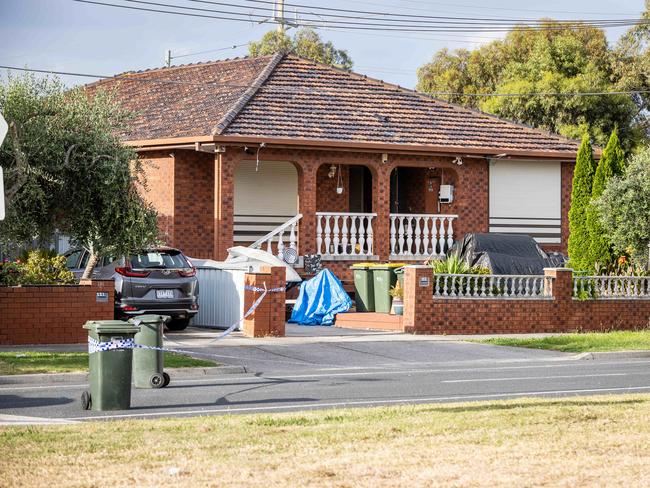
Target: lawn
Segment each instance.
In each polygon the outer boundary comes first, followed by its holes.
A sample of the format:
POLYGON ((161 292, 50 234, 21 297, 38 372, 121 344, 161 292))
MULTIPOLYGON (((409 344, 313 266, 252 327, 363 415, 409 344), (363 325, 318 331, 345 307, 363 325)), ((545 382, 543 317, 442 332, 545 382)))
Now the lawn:
POLYGON ((406 406, 265 415, 198 417, 183 419, 104 421, 58 426, 0 427, 0 486, 12 487, 49 485, 58 487, 99 486, 180 487, 215 486, 313 486, 317 487, 486 486, 650 486, 650 396, 627 395, 562 399, 536 399, 441 405, 406 406))
POLYGON ((510 346, 554 350, 566 352, 599 352, 633 350, 650 350, 650 329, 640 331, 620 331, 601 333, 592 332, 561 335, 542 338, 524 338, 520 339, 506 338, 496 338, 484 340, 478 342, 504 346, 510 346))
MULTIPOLYGON (((82 352, 59 353, 43 352, 0 352, 0 375, 9 375, 35 373, 51 373, 84 372, 88 370, 88 353, 82 352)), ((178 354, 164 352, 164 363, 166 368, 197 367, 208 367, 218 365, 214 362, 198 359, 178 354)))

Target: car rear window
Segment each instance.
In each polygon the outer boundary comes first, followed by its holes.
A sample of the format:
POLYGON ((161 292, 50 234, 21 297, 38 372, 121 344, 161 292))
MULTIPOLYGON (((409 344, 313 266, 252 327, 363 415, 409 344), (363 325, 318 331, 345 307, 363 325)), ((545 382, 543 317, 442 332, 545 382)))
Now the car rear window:
POLYGON ((152 268, 164 269, 167 268, 187 268, 191 267, 187 261, 181 253, 176 251, 149 251, 130 256, 131 267, 135 269, 152 268))

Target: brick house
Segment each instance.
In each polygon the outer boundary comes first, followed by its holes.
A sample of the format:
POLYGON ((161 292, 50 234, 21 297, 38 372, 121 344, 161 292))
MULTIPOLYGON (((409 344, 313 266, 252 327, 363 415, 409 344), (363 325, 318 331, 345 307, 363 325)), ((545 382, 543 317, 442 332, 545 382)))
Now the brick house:
POLYGON ((194 257, 224 259, 230 246, 251 243, 286 255, 287 249, 295 249, 299 255, 319 253, 326 265, 343 275, 352 260, 385 260, 416 261, 433 254, 443 254, 452 241, 469 232, 502 232, 531 234, 548 250, 567 250, 568 216, 573 167, 578 146, 575 141, 432 98, 408 89, 290 55, 280 55, 226 60, 129 73, 87 86, 87 90, 114 89, 119 103, 138 113, 123 137, 147 161, 148 198, 159 210, 161 231, 169 244, 194 257))

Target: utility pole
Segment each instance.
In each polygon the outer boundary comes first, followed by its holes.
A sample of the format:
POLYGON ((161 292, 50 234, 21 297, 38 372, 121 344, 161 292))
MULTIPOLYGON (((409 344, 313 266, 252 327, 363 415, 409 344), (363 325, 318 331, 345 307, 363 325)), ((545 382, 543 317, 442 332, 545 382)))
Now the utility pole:
POLYGON ((171 50, 167 49, 165 55, 165 65, 168 67, 172 66, 171 65, 171 50))
POLYGON ((284 7, 284 0, 276 0, 275 13, 275 19, 278 23, 277 30, 278 33, 283 34, 285 30, 284 7))

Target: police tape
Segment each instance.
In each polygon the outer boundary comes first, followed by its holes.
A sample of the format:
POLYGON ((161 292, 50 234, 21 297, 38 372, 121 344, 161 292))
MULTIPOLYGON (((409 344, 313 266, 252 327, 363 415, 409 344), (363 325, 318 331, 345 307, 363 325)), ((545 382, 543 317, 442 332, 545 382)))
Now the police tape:
MULTIPOLYGON (((88 350, 89 354, 120 349, 143 349, 164 351, 185 354, 189 354, 211 356, 210 354, 198 353, 194 351, 167 348, 137 344, 134 339, 128 338, 127 339, 119 338, 109 341, 101 342, 89 336, 88 339, 88 350)), ((259 306, 268 293, 277 293, 286 291, 284 287, 268 289, 265 282, 263 287, 254 287, 247 284, 244 288, 247 290, 262 293, 241 318, 209 341, 206 343, 211 343, 224 338, 234 331, 242 321, 252 314, 259 306)), ((183 344, 177 341, 170 340, 164 336, 168 340, 187 347, 192 347, 191 345, 183 344)), ((134 325, 139 325, 140 321, 136 320, 133 321, 134 325)))

